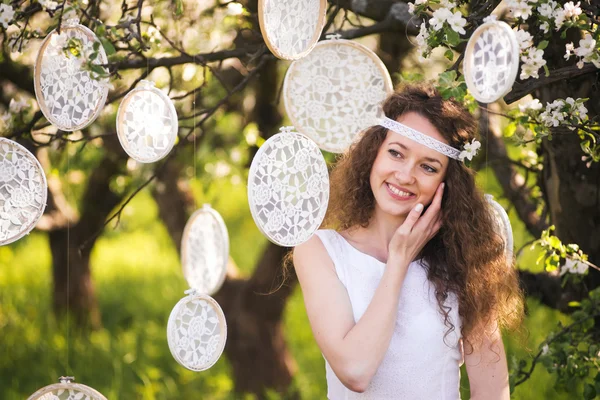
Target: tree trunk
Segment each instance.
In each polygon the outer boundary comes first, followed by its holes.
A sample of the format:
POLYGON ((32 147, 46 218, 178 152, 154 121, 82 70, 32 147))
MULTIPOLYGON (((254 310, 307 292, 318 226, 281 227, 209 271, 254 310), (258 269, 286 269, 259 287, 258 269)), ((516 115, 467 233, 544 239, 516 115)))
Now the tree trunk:
MULTIPOLYGON (((562 128, 553 135, 552 141, 545 139, 542 144, 544 168, 541 185, 545 196, 552 223, 556 226, 556 234, 563 243, 577 243, 584 252, 588 254, 591 262, 597 265, 600 261, 600 163, 594 163, 588 168, 582 160, 582 152, 577 132, 562 128)), ((588 74, 542 87, 536 94, 542 102, 550 102, 558 98, 589 98, 585 105, 588 109, 590 119, 600 116, 600 96, 595 87, 597 74, 588 74)), ((561 67, 564 62, 563 57, 566 40, 557 37, 547 49, 549 63, 561 67)), ((600 272, 590 269, 586 282, 589 290, 600 286, 600 272)), ((570 37, 567 41, 579 40, 578 38, 570 37)))
POLYGON ((69 228, 64 227, 50 231, 49 235, 53 266, 54 292, 53 302, 55 314, 59 315, 67 313, 73 316, 79 325, 97 328, 101 327, 101 320, 90 270, 90 255, 94 244, 109 214, 123 198, 110 190, 109 184, 112 179, 122 168, 127 158, 119 146, 115 136, 105 140, 105 154, 99 166, 94 170, 90 176, 82 202, 82 210, 80 219, 75 225, 69 228))

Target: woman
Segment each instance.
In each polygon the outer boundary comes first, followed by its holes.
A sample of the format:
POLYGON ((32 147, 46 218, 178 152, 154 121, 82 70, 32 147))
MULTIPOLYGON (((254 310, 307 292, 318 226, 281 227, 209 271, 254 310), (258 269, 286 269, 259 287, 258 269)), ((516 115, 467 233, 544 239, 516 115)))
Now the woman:
POLYGON ((517 327, 523 316, 523 302, 516 274, 504 257, 502 238, 494 232, 492 219, 482 192, 476 188, 473 171, 463 164, 464 156, 471 157, 476 124, 472 115, 456 102, 444 99, 432 88, 425 86, 408 86, 387 98, 382 107, 386 117, 380 125, 369 128, 338 162, 331 175, 331 197, 325 224, 334 229, 320 230, 310 240, 295 248, 293 258, 314 337, 325 358, 329 399, 459 399, 460 366, 464 359, 469 379, 472 399, 509 399, 507 364, 500 329, 517 327))

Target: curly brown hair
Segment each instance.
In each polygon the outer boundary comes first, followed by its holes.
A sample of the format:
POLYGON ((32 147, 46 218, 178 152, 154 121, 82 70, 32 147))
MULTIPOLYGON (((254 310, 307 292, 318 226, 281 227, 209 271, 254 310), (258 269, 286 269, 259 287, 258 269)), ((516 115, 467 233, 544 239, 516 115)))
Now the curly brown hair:
MULTIPOLYGON (((508 267, 503 248, 503 240, 494 230, 494 223, 483 193, 476 185, 473 171, 457 160, 450 159, 445 180, 444 196, 442 202, 442 228, 423 248, 419 257, 424 259, 428 268, 428 278, 435 288, 438 305, 448 327, 448 333, 455 329, 448 316, 450 308, 444 304, 449 292, 455 293, 458 298, 463 335, 469 353, 475 344, 481 342, 489 327, 514 329, 519 327, 523 317, 524 304, 516 270, 508 267)), ((337 162, 330 176, 331 192, 324 226, 342 231, 358 227, 367 227, 374 211, 375 201, 370 184, 370 173, 379 149, 387 136, 387 129, 380 126, 373 126, 365 131, 362 135, 337 162)), ((389 96, 382 106, 386 116, 395 120, 404 113, 415 112, 429 120, 453 148, 460 148, 475 137, 476 127, 475 118, 459 103, 453 100, 445 100, 431 85, 405 85, 389 96)))

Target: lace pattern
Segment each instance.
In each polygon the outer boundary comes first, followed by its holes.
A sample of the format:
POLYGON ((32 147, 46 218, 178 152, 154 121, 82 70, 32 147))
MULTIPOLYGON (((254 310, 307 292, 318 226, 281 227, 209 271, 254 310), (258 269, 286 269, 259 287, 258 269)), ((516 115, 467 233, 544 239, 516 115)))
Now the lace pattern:
POLYGON ((167 337, 170 350, 177 362, 186 368, 195 371, 200 371, 208 369, 217 362, 223 352, 226 340, 227 332, 225 317, 218 303, 208 295, 199 294, 192 290, 188 296, 179 301, 173 309, 169 318, 167 329, 167 337))
POLYGON ((260 0, 259 5, 259 22, 266 43, 275 56, 283 59, 290 60, 299 59, 308 53, 315 45, 319 37, 325 18, 326 0, 260 0))
POLYGON ((154 83, 149 81, 141 81, 140 85, 125 96, 119 107, 117 115, 117 134, 123 148, 131 158, 143 163, 155 162, 166 156, 172 148, 176 140, 178 128, 178 121, 176 111, 171 99, 160 90, 154 87, 154 83))
POLYGON ((346 40, 322 40, 308 55, 292 63, 284 79, 284 102, 286 111, 292 122, 299 132, 305 134, 315 141, 322 150, 342 154, 362 130, 377 123, 377 118, 381 116, 381 103, 392 89, 392 83, 388 71, 375 53, 358 43, 346 40))
MULTIPOLYGON (((36 97, 41 110, 50 123, 64 131, 73 131, 81 129, 92 123, 99 114, 105 102, 108 92, 107 80, 97 80, 92 77, 91 73, 84 68, 84 62, 93 51, 93 45, 98 42, 96 35, 89 29, 72 20, 65 23, 61 29, 61 33, 54 31, 49 34, 43 42, 35 65, 34 78, 34 85, 36 97), (81 55, 77 57, 73 55, 66 55, 64 49, 70 40, 81 44, 81 55)), ((101 45, 97 57, 93 62, 98 65, 107 64, 107 57, 101 45)))
POLYGON ((31 231, 41 217, 46 206, 47 190, 47 184, 44 172, 37 159, 26 148, 11 140, 4 138, 0 138, 0 245, 9 244, 23 237, 31 231))
POLYGON ((504 241, 504 247, 505 253, 509 266, 512 266, 513 249, 514 243, 512 228, 508 215, 503 207, 498 202, 494 200, 493 196, 489 194, 485 194, 485 197, 489 204, 491 213, 496 225, 496 230, 503 239, 504 241))
POLYGON ((329 177, 326 163, 317 145, 305 136, 291 131, 292 128, 282 128, 282 132, 271 137, 261 146, 252 162, 248 179, 248 195, 252 217, 258 227, 269 240, 281 246, 292 247, 304 242, 310 238, 323 221, 329 199, 329 177))
POLYGON ((492 21, 484 24, 477 29, 469 40, 465 54, 464 66, 466 83, 473 96, 479 101, 485 103, 490 103, 497 100, 510 90, 516 78, 519 60, 519 46, 514 32, 506 23, 499 21, 492 21))
POLYGON ((379 121, 379 125, 393 131, 414 141, 430 148, 453 159, 459 160, 460 150, 454 148, 427 135, 426 135, 399 122, 386 117, 384 117, 379 121))
POLYGON ((229 253, 229 242, 227 228, 219 213, 208 205, 204 205, 202 209, 196 211, 189 219, 184 230, 181 247, 183 274, 190 287, 195 289, 200 293, 211 295, 219 290, 225 280, 229 253))
POLYGON ((28 400, 108 400, 103 395, 94 389, 85 385, 68 382, 63 382, 47 386, 37 391, 28 398, 28 400))

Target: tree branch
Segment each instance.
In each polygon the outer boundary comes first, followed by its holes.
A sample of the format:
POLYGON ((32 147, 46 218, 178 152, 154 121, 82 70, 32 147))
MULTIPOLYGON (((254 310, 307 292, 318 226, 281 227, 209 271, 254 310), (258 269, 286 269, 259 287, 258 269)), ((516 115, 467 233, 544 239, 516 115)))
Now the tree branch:
POLYGON ((588 74, 600 71, 592 64, 587 64, 582 68, 580 69, 575 65, 558 69, 551 71, 549 77, 542 76, 538 79, 531 78, 523 82, 524 83, 515 82, 511 91, 504 97, 505 103, 510 104, 533 92, 538 89, 556 82, 562 81, 588 74))

